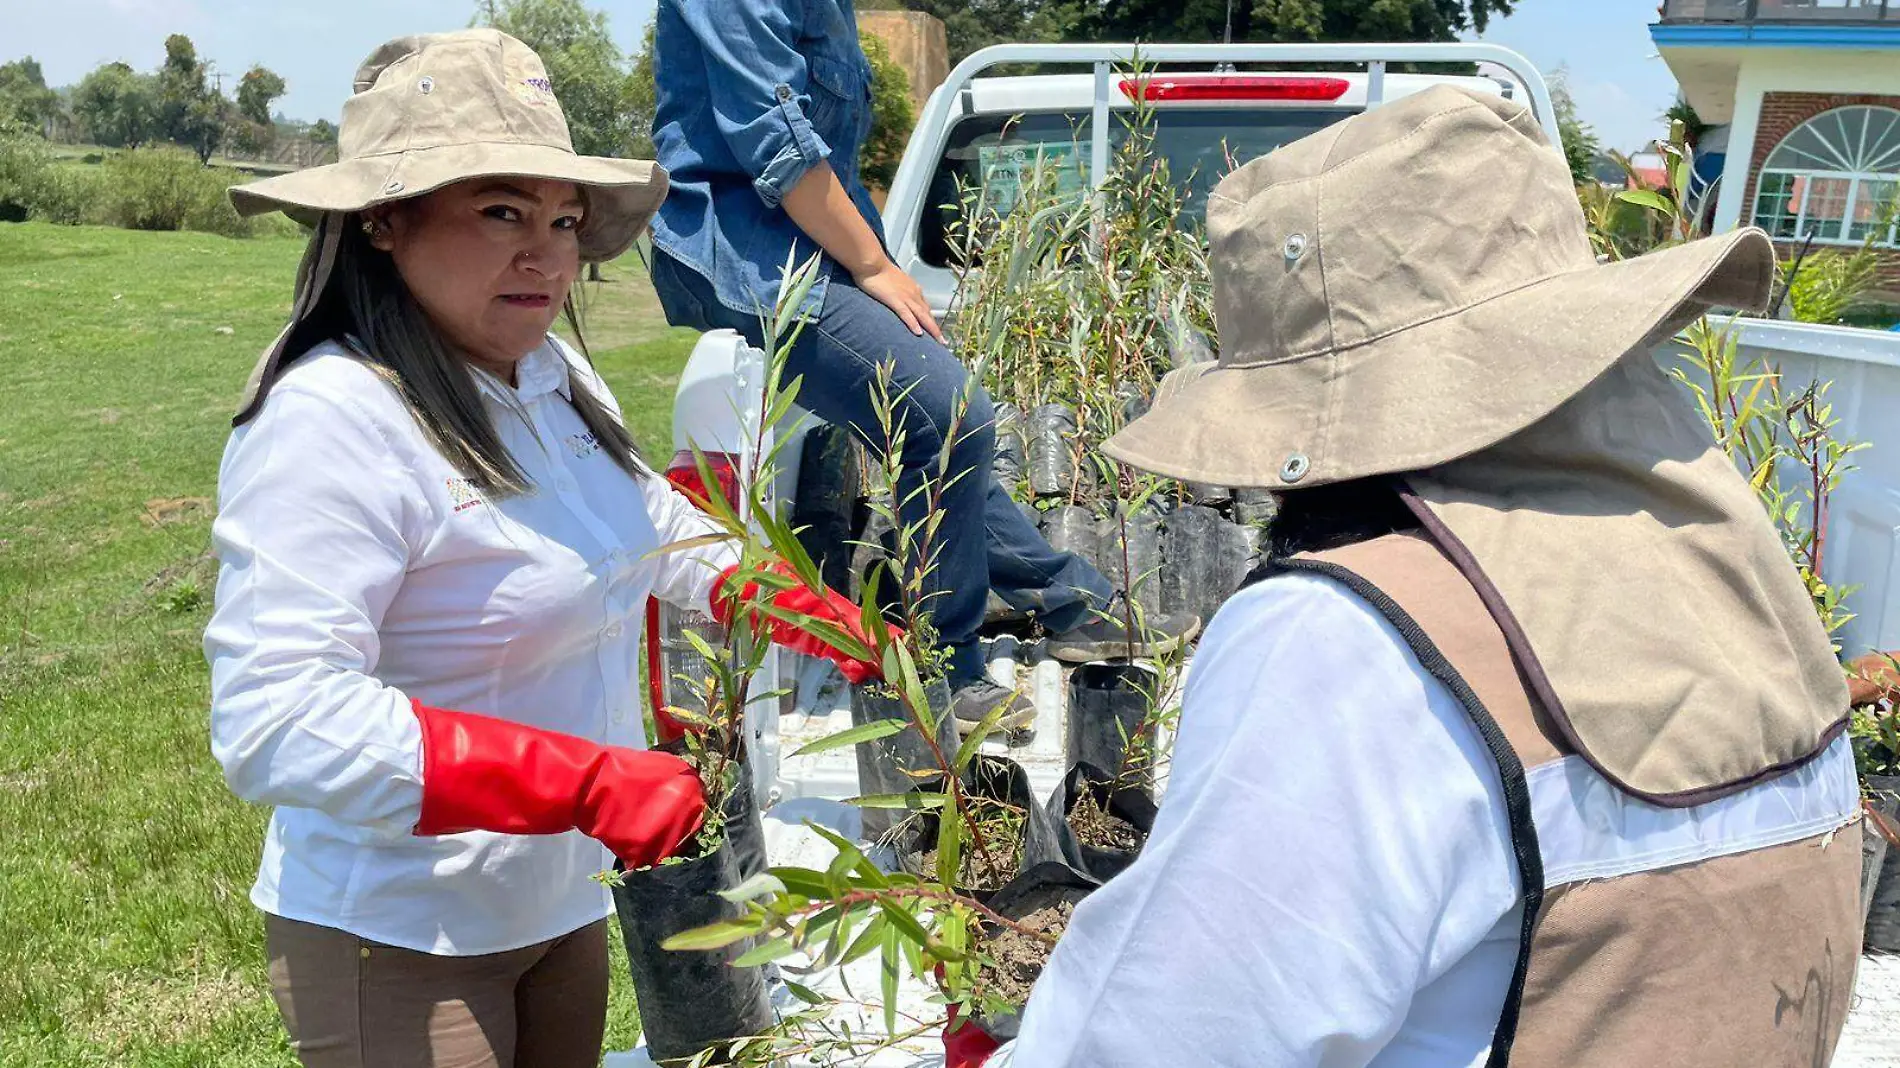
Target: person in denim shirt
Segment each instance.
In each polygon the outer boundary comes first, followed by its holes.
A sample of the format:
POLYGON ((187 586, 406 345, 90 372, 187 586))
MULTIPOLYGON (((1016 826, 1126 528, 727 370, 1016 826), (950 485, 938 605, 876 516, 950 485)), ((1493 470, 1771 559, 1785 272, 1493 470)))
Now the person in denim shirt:
POLYGON ((1034 714, 1026 699, 987 682, 977 637, 991 589, 1018 612, 1034 613, 1055 636, 1052 654, 1073 661, 1162 653, 1193 636, 1199 620, 1151 616, 1132 644, 1120 623, 1122 602, 1107 580, 1086 561, 1050 547, 990 475, 994 441, 992 401, 949 350, 920 288, 888 255, 878 214, 858 176, 858 155, 871 123, 871 70, 860 44, 851 0, 659 0, 654 44, 658 93, 654 141, 672 188, 653 227, 653 280, 669 322, 702 330, 729 328, 762 346, 761 311, 773 308, 786 262, 823 250, 825 269, 804 310, 815 319, 791 355, 786 375, 803 377, 799 403, 830 423, 848 425, 869 443, 883 440, 871 398, 879 367, 890 363, 906 438, 898 493, 916 512, 924 503, 912 494, 937 463, 959 399, 969 390, 969 406, 952 445, 951 471, 967 473, 942 494, 937 565, 928 582, 932 620, 948 649, 954 712, 965 731, 1001 704, 1005 728, 1025 727, 1034 714))

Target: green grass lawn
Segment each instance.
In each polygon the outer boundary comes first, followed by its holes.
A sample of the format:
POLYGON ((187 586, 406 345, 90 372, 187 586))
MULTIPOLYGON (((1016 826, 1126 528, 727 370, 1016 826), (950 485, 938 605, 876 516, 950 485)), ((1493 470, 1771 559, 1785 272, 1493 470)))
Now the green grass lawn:
MULTIPOLYGON (((263 979, 261 921, 247 900, 266 814, 229 796, 207 749, 207 673, 199 645, 216 571, 207 553, 217 468, 233 407, 255 356, 283 323, 301 241, 0 224, 0 347, 10 354, 7 389, 0 397, 0 1066, 293 1066, 263 979)), ((592 349, 648 453, 665 450, 673 385, 693 335, 666 329, 636 260, 612 265, 590 301, 592 349)), ((630 992, 617 963, 608 1048, 629 1046, 637 1033, 630 992)))

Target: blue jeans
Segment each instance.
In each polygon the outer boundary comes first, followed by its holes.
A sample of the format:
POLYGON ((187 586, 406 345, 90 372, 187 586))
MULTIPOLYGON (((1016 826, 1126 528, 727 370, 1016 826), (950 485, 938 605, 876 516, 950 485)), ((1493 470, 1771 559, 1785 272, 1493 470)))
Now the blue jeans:
MULTIPOLYGON (((969 403, 950 454, 950 473, 965 472, 936 501, 943 517, 937 532, 937 565, 924 584, 931 621, 951 653, 949 675, 954 686, 980 677, 984 666, 977 638, 992 588, 1011 607, 1036 614, 1046 628, 1058 633, 1087 622, 1092 608, 1106 604, 1113 590, 1106 578, 1080 557, 1052 549, 990 474, 995 444, 992 401, 981 386, 969 387, 967 369, 937 340, 913 335, 894 313, 840 276, 832 278, 819 319, 806 327, 785 368, 785 380, 802 377, 798 404, 830 424, 848 426, 875 449, 884 444, 873 401, 879 367, 893 364, 890 394, 902 397, 896 414, 906 434, 897 494, 909 503, 902 516, 907 524, 923 520, 928 501, 916 490, 934 472, 959 401, 970 388, 969 403)), ((655 289, 670 324, 702 330, 733 328, 756 347, 764 344, 758 315, 738 313, 719 303, 705 278, 657 249, 651 265, 655 289)))

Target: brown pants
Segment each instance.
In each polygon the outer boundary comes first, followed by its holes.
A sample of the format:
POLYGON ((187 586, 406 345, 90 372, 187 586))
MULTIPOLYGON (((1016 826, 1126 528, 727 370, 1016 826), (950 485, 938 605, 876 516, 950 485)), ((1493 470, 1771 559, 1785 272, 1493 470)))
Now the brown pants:
POLYGON ((374 943, 342 931, 266 915, 266 936, 272 992, 304 1068, 596 1068, 601 1057, 608 992, 607 924, 604 920, 558 939, 511 952, 468 957, 441 956, 374 943))

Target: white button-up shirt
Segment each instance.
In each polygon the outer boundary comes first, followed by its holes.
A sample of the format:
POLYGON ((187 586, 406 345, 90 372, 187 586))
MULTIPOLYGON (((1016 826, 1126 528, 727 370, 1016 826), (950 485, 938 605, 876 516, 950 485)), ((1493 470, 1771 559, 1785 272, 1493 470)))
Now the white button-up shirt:
POLYGON ((703 611, 716 573, 736 560, 736 548, 720 545, 655 557, 653 550, 712 530, 689 502, 657 477, 634 480, 605 453, 568 401, 578 383, 612 407, 606 387, 573 352, 552 338, 519 364, 516 388, 478 372, 485 405, 509 450, 534 485, 531 493, 497 501, 482 495, 432 446, 390 383, 338 345, 323 345, 297 362, 276 384, 260 414, 232 434, 222 463, 214 540, 221 564, 216 608, 204 640, 212 671, 211 744, 232 789, 246 800, 275 806, 252 899, 264 911, 406 948, 455 956, 507 951, 560 936, 607 916, 609 895, 589 877, 612 865, 607 849, 579 833, 520 837, 485 832, 414 837, 423 791, 419 728, 410 699, 634 748, 646 745, 637 680, 644 606, 649 595, 703 611))
MULTIPOLYGON (((1165 796, 1153 833, 1133 866, 1080 904, 1028 1001, 1018 1040, 990 1059, 988 1068, 1479 1068, 1486 1063, 1514 966, 1521 930, 1521 896, 1497 765, 1457 698, 1423 667, 1389 620, 1332 579, 1293 573, 1262 582, 1233 597, 1210 622, 1189 677, 1165 796)), ((1531 768, 1527 778, 1547 886, 1648 871, 1805 839, 1842 827, 1856 816, 1858 798, 1851 747, 1845 737, 1802 769, 1699 807, 1663 810, 1620 792, 1577 756, 1531 768)))

